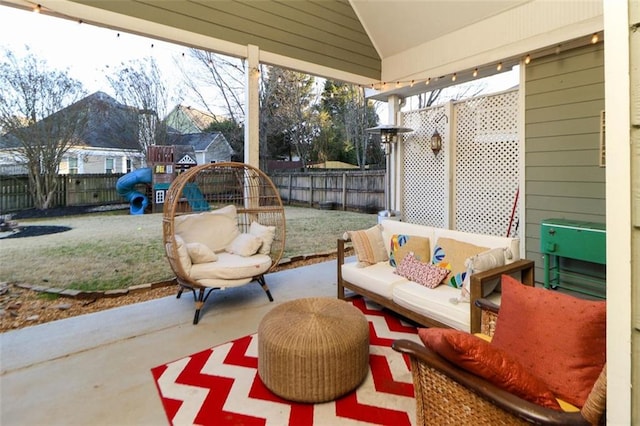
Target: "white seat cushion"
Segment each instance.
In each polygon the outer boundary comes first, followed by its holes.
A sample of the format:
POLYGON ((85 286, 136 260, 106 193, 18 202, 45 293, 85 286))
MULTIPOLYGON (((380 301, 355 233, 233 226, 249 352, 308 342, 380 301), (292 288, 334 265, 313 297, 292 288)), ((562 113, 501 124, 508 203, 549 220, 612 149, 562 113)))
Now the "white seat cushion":
MULTIPOLYGON (((208 279, 235 280, 249 278, 263 274, 270 268, 272 261, 268 255, 257 254, 253 256, 245 257, 224 252, 218 254, 218 260, 214 262, 195 264, 191 266, 190 277, 198 281, 208 279)), ((244 283, 251 281, 250 279, 244 283)))
MULTIPOLYGON (((422 315, 433 319, 451 327, 460 330, 470 332, 470 307, 469 303, 451 303, 450 299, 459 297, 460 290, 446 285, 441 285, 433 289, 431 289, 411 281, 394 286, 392 294, 393 301, 399 305, 422 315)), ((500 293, 493 293, 487 298, 495 303, 500 304, 500 293)))
POLYGON ((395 286, 400 283, 406 283, 408 280, 394 273, 394 269, 389 265, 388 261, 384 261, 365 267, 358 267, 355 262, 342 265, 342 273, 343 279, 358 286, 373 292, 388 299, 392 299, 392 291, 395 286))

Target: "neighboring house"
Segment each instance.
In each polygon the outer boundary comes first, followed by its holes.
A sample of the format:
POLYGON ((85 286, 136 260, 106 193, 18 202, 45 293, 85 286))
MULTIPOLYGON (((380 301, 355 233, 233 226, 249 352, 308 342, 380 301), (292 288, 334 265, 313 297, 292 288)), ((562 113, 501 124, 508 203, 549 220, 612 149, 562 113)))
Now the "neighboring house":
POLYGON ((164 121, 167 127, 174 130, 179 133, 184 134, 191 134, 204 132, 212 124, 222 120, 214 115, 209 114, 188 106, 178 105, 167 115, 164 121))
POLYGON ((356 165, 340 161, 324 161, 326 162, 317 163, 308 165, 307 168, 314 169, 327 169, 331 170, 344 169, 358 169, 360 168, 356 165))
POLYGON ((189 134, 169 133, 167 136, 167 145, 192 146, 194 149, 198 165, 199 164, 214 163, 231 161, 232 155, 234 151, 222 133, 218 132, 209 132, 205 133, 195 133, 189 134))
MULTIPOLYGON (((78 137, 78 142, 69 149, 60 164, 59 174, 80 174, 123 173, 143 166, 144 158, 139 141, 139 135, 143 133, 140 128, 140 118, 142 113, 137 109, 124 105, 102 92, 97 92, 58 112, 62 114, 68 108, 83 108, 87 110, 88 121, 85 128, 78 137)), ((25 160, 19 153, 19 143, 9 135, 5 135, 0 138, 0 173, 7 174, 26 174, 25 160)))

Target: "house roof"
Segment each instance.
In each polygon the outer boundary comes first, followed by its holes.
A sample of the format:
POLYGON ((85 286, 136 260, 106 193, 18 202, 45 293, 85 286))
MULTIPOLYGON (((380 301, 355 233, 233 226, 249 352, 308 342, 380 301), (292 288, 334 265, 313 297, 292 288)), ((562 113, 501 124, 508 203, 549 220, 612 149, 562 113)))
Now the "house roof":
MULTIPOLYGON (((73 145, 114 150, 129 150, 140 151, 138 136, 139 111, 135 108, 125 106, 103 92, 96 92, 41 120, 43 122, 54 119, 56 115, 60 114, 64 115, 68 111, 81 109, 87 111, 87 122, 85 128, 78 137, 78 142, 73 145)), ((8 133, 2 137, 0 144, 5 147, 12 148, 19 146, 20 142, 8 133)))
POLYGON ((169 145, 192 146, 196 152, 206 151, 212 144, 222 144, 232 153, 233 151, 223 134, 219 132, 209 132, 205 133, 182 134, 174 133, 168 134, 167 139, 169 145))
POLYGON ((123 105, 108 95, 102 92, 96 92, 68 108, 77 107, 86 108, 88 112, 88 120, 86 128, 81 137, 81 142, 90 147, 129 150, 141 150, 138 135, 138 128, 140 112, 135 108, 123 105))
MULTIPOLYGON (((213 115, 188 106, 178 105, 167 115, 167 119, 175 114, 180 114, 186 119, 198 130, 202 132, 208 128, 212 124, 217 121, 217 118, 213 115)), ((168 124, 173 125, 173 122, 168 124)))

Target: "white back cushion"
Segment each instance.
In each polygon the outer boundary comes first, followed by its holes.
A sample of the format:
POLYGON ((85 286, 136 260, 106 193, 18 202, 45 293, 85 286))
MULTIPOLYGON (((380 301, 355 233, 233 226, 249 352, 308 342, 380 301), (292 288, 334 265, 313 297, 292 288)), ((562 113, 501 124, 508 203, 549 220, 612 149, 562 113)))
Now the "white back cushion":
POLYGON ((175 218, 175 233, 180 236, 187 244, 197 242, 205 245, 215 252, 223 251, 240 233, 238 226, 238 220, 236 208, 233 204, 216 210, 202 213, 182 215, 175 218))

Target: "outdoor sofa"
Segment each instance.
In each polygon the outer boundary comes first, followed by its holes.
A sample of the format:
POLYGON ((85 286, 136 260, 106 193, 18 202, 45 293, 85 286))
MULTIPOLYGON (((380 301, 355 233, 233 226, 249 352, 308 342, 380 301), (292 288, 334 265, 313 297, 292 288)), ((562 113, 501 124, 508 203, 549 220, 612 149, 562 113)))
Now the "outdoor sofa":
POLYGON ((339 299, 348 298, 345 289, 349 290, 398 313, 406 318, 428 327, 447 327, 469 332, 480 331, 481 310, 473 304, 476 299, 486 298, 495 303, 500 304, 500 278, 502 274, 510 275, 529 286, 534 286, 534 262, 520 258, 518 238, 495 236, 464 232, 408 223, 387 218, 368 230, 347 231, 337 242, 337 295, 339 299), (352 243, 356 255, 354 260, 344 258, 348 240, 352 243), (442 269, 448 270, 442 279, 442 269))

